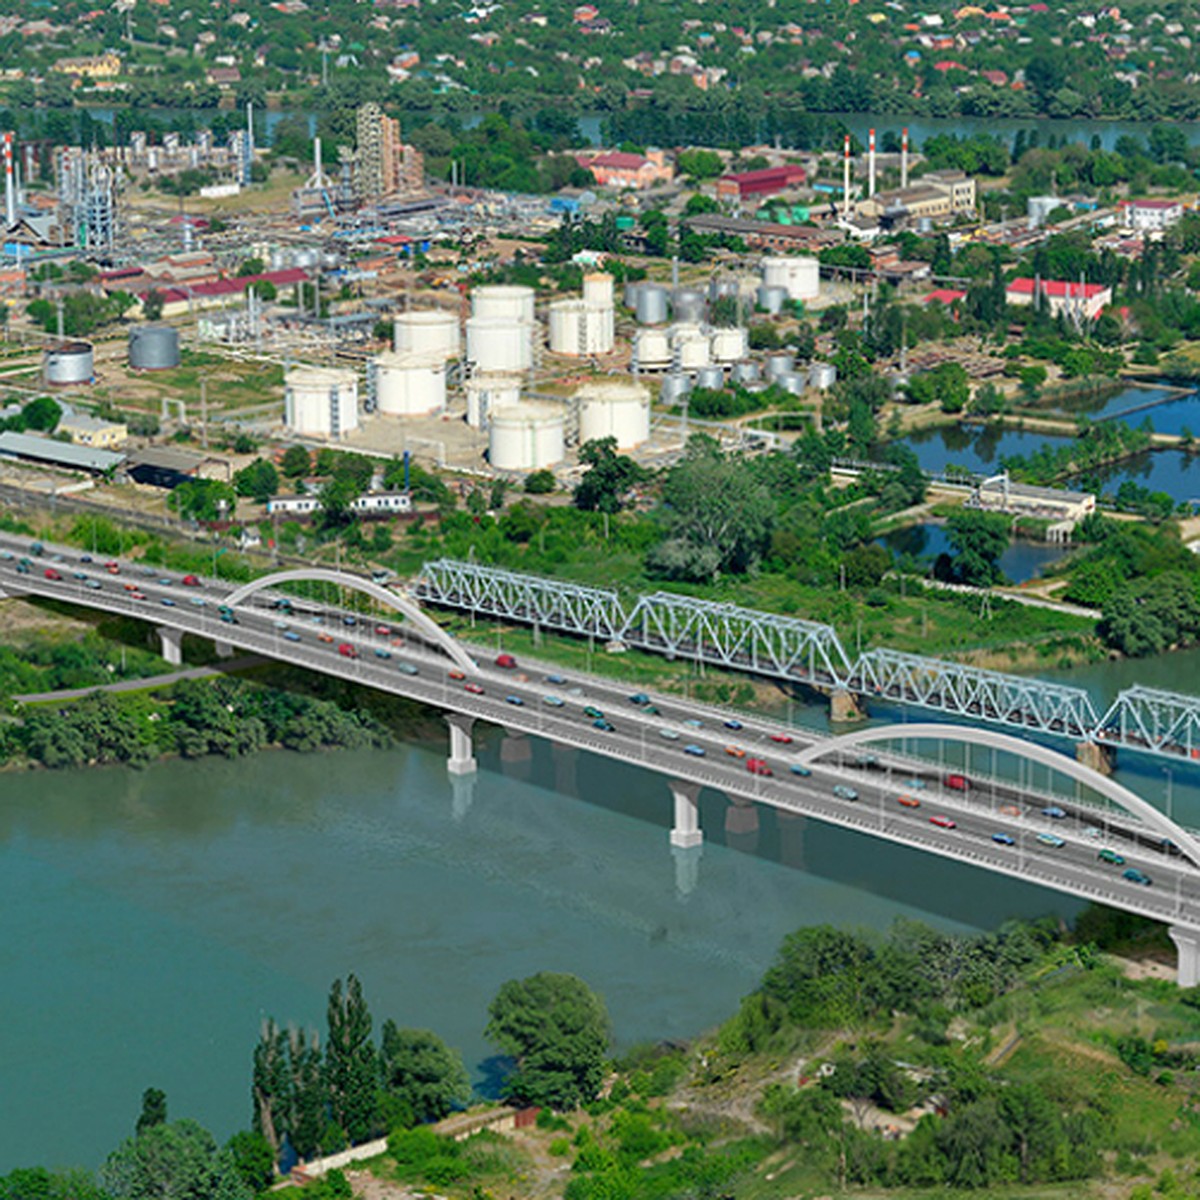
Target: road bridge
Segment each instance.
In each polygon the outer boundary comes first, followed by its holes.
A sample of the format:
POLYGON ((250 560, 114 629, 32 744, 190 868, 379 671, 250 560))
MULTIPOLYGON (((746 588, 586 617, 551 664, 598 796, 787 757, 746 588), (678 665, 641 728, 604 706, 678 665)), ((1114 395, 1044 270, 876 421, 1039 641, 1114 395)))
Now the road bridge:
MULTIPOLYGON (((629 697, 627 687, 606 678, 525 662, 523 670, 505 669, 479 648, 459 642, 429 620, 411 596, 343 572, 283 571, 241 587, 201 577, 188 587, 179 573, 115 560, 110 571, 75 550, 48 546, 44 557, 30 557, 28 541, 0 533, 0 592, 39 596, 148 621, 157 629, 167 655, 179 659, 185 635, 210 639, 226 654, 236 648, 416 700, 445 714, 450 733, 449 769, 468 785, 474 769, 473 728, 481 720, 506 729, 511 739, 533 736, 644 768, 666 778, 672 800, 671 846, 682 887, 694 876, 703 838, 697 801, 701 788, 713 788, 738 806, 766 805, 1163 921, 1179 947, 1179 980, 1186 987, 1200 982, 1200 843, 1193 834, 1105 776, 1053 750, 1006 734, 957 725, 894 725, 831 738, 801 732, 776 720, 661 695, 629 697), (935 744, 942 755, 946 747, 981 746, 1030 766, 1029 777, 1008 778, 998 769, 967 775, 913 749, 935 744), (363 595, 397 616, 385 619, 276 590, 310 582, 363 595), (1032 768, 1040 768, 1045 778, 1035 785, 1032 768)), ((802 626, 789 635, 810 647, 804 669, 828 659, 828 646, 802 626)), ((746 637, 743 654, 766 653, 746 637)), ((658 632, 674 636, 668 622, 658 632)))

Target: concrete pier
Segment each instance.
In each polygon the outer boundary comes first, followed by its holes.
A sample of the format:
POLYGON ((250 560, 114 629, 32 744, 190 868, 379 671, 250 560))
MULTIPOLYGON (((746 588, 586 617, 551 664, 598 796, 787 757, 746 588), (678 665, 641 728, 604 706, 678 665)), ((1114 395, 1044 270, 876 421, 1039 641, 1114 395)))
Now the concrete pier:
POLYGON ((168 663, 174 666, 182 665, 182 631, 161 626, 156 631, 159 635, 161 646, 161 657, 168 663))
POLYGON ((1200 986, 1200 930, 1177 926, 1171 926, 1168 931, 1171 939, 1175 944, 1178 952, 1177 965, 1177 982, 1180 987, 1186 989, 1200 986))
POLYGON ((698 796, 701 785, 673 780, 669 784, 674 803, 674 821, 670 836, 670 842, 673 847, 688 848, 699 846, 703 841, 703 834, 699 826, 698 796))
POLYGON ((830 691, 830 720, 834 723, 848 723, 861 721, 866 719, 866 714, 857 697, 846 689, 837 688, 830 691))
POLYGON ((679 900, 686 900, 695 890, 699 882, 700 861, 703 854, 703 847, 698 844, 690 847, 672 846, 671 851, 675 866, 675 884, 679 900))
POLYGON ((221 659, 226 659, 233 656, 234 648, 230 643, 218 640, 214 640, 214 646, 217 657, 221 659))
POLYGON ((451 775, 464 775, 476 772, 478 765, 473 753, 473 740, 472 733, 476 718, 462 714, 450 713, 445 716, 450 736, 450 745, 447 768, 451 775))
POLYGON ((1105 776, 1109 776, 1113 773, 1115 755, 1113 750, 1101 744, 1089 741, 1076 743, 1076 757, 1077 761, 1105 776))

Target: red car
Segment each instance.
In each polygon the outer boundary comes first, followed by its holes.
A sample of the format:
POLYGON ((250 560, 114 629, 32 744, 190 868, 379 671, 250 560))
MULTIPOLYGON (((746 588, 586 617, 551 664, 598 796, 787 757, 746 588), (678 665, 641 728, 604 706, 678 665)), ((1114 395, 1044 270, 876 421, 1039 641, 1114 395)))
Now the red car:
POLYGON ((770 738, 773 742, 781 744, 790 744, 793 742, 793 738, 789 735, 781 733, 775 733, 770 735, 770 738))
POLYGON ((468 682, 463 689, 467 692, 476 695, 482 695, 484 691, 483 687, 477 683, 473 682, 468 682))
POLYGON ((930 823, 941 828, 950 829, 957 828, 955 820, 943 815, 937 815, 929 818, 930 823))
POLYGON ((181 581, 183 585, 193 587, 201 586, 201 581, 195 574, 188 574, 183 577, 181 581))
POLYGON ((945 784, 949 789, 964 791, 968 790, 970 786, 968 779, 963 774, 948 774, 945 779, 945 784))
POLYGON ((379 623, 375 628, 375 634, 382 636, 389 636, 392 631, 388 626, 379 623))
POLYGON ((338 653, 342 656, 356 660, 359 656, 357 649, 352 644, 345 643, 338 645, 338 653))
POLYGON ((119 574, 120 570, 119 564, 114 561, 110 561, 104 564, 105 570, 112 574, 119 574))
POLYGON ((449 679, 456 680, 461 680, 465 679, 465 673, 460 669, 455 668, 449 670, 447 673, 449 679))
POLYGON ((58 581, 62 579, 61 573, 55 569, 51 568, 47 568, 44 572, 44 577, 49 580, 58 581))
POLYGON ((495 666, 504 669, 515 669, 517 665, 516 659, 512 654, 504 653, 498 656, 495 660, 495 666))
POLYGON ((769 777, 773 776, 773 771, 765 761, 760 758, 752 758, 746 759, 746 765, 747 769, 751 774, 769 777))

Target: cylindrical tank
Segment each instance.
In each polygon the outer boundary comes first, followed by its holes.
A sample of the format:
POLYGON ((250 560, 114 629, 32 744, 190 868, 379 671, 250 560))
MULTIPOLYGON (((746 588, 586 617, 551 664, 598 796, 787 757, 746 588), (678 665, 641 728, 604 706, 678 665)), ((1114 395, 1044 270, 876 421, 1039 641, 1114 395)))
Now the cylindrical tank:
POLYGON ((632 309, 636 309, 637 297, 639 292, 646 287, 649 286, 646 281, 631 281, 624 284, 623 293, 623 303, 625 307, 632 309))
POLYGON ((575 394, 579 407, 579 441, 581 445, 595 439, 615 437, 620 451, 633 448, 648 440, 650 429, 650 394, 646 388, 636 383, 600 381, 583 385, 575 394))
POLYGON ((741 361, 733 364, 731 368, 731 381, 738 384, 745 384, 756 382, 760 379, 760 370, 757 363, 750 361, 741 361))
POLYGON ((472 316, 478 318, 501 318, 516 321, 534 322, 534 288, 520 285, 487 285, 473 289, 471 296, 472 316))
POLYGON ((669 374, 663 378, 660 389, 660 402, 667 405, 673 405, 679 403, 692 389, 692 382, 687 376, 680 374, 669 374))
POLYGON ((489 461, 494 469, 512 471, 530 471, 552 466, 564 458, 564 414, 562 408, 545 405, 520 404, 492 410, 489 423, 489 461))
POLYGON ((551 302, 548 312, 549 340, 550 351, 557 354, 580 356, 611 353, 613 346, 613 309, 593 306, 582 300, 564 299, 551 302))
POLYGON ((466 323, 466 356, 474 365, 476 371, 507 373, 527 371, 532 366, 532 324, 512 318, 471 316, 466 323))
POLYGON ((715 275, 709 279, 708 292, 710 301, 715 301, 722 298, 737 298, 740 293, 740 286, 738 278, 732 275, 715 275))
POLYGON ((294 249, 290 256, 292 264, 297 267, 311 269, 318 267, 321 263, 321 254, 319 249, 309 247, 294 249))
POLYGON ((436 310, 411 310, 397 313, 394 319, 394 349, 399 353, 438 353, 446 360, 457 357, 461 348, 461 336, 458 316, 452 312, 436 310))
POLYGON ((707 304, 704 292, 698 289, 688 288, 680 288, 675 291, 672 297, 672 306, 674 319, 679 322, 699 322, 703 320, 707 304))
POLYGON ((512 375, 477 375, 466 381, 465 388, 467 407, 467 424, 481 430, 488 426, 490 414, 498 409, 516 406, 520 404, 521 377, 512 375))
POLYGON ((660 285, 645 285, 637 291, 635 303, 636 318, 639 324, 653 325, 665 323, 668 315, 668 290, 660 285))
POLYGON ((139 370, 154 370, 174 368, 180 365, 179 331, 169 326, 157 325, 145 325, 132 328, 129 333, 128 348, 129 367, 139 370))
POLYGON ((772 380, 781 375, 793 373, 795 364, 793 354, 783 352, 771 353, 766 359, 765 368, 765 373, 768 380, 772 380))
POLYGON ((808 300, 816 298, 819 292, 819 260, 809 257, 771 257, 763 259, 761 264, 763 283, 769 287, 780 287, 785 289, 790 300, 808 300))
POLYGON ((708 337, 696 326, 679 326, 672 338, 673 349, 680 368, 684 370, 695 370, 710 363, 710 346, 708 337))
POLYGON ((837 370, 833 365, 820 362, 813 362, 810 367, 809 376, 809 385, 820 390, 828 390, 837 382, 837 370))
POLYGON ((446 380, 444 359, 437 353, 400 355, 390 351, 377 356, 370 365, 375 375, 375 394, 377 410, 381 415, 400 416, 426 415, 444 410, 446 399, 446 380))
POLYGON ((665 368, 670 364, 671 358, 670 342, 666 331, 661 329, 645 328, 638 331, 635 338, 635 358, 639 368, 643 370, 656 370, 665 368))
POLYGON ((695 378, 695 387, 704 389, 717 390, 723 389, 725 385, 724 372, 720 366, 710 365, 697 370, 695 378))
POLYGON ((794 395, 799 395, 806 389, 808 380, 805 373, 790 372, 782 374, 774 378, 773 383, 787 392, 794 395))
POLYGON ((63 342, 43 351, 43 379, 47 384, 66 385, 89 383, 94 380, 94 356, 92 344, 84 341, 63 342))
POLYGON ((711 332, 711 354, 714 361, 721 362, 732 362, 745 356, 748 350, 747 331, 742 328, 717 328, 711 332))
POLYGON ((358 377, 354 371, 343 368, 326 368, 303 366, 292 369, 285 375, 285 424, 291 433, 338 438, 358 427, 358 377))
POLYGON ((607 273, 599 272, 594 272, 584 275, 582 289, 583 300, 591 306, 601 308, 605 307, 612 308, 614 304, 614 290, 613 277, 607 273))
POLYGON ((778 315, 788 300, 788 293, 786 287, 764 284, 757 289, 756 296, 756 305, 770 315, 778 315))

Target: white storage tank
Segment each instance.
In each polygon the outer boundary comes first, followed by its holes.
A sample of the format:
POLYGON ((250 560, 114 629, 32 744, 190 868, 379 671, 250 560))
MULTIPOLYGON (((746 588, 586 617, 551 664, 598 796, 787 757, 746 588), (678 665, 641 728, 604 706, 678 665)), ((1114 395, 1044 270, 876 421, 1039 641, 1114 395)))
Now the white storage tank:
POLYGON ((522 381, 518 375, 486 375, 480 374, 466 381, 464 389, 466 394, 467 411, 466 416, 467 424, 476 429, 487 428, 490 413, 498 409, 513 407, 520 403, 522 381))
POLYGON ((813 362, 810 367, 808 383, 811 387, 821 390, 828 390, 837 382, 837 370, 831 363, 813 362))
POLYGON ((665 330, 653 328, 645 328, 637 332, 634 345, 634 358, 640 370, 661 370, 669 366, 671 361, 671 349, 669 337, 665 330))
POLYGON ((690 288, 680 288, 673 293, 672 300, 672 307, 675 320, 682 322, 698 322, 703 320, 706 309, 706 297, 704 292, 698 289, 690 288))
POLYGON ((643 284, 636 293, 635 305, 636 319, 639 324, 648 325, 658 325, 666 322, 668 315, 668 291, 663 285, 643 284))
POLYGON ((517 373, 529 370, 532 365, 532 347, 533 327, 531 323, 509 317, 473 316, 466 321, 466 356, 478 373, 517 373))
POLYGON ((591 306, 584 300, 565 299, 552 302, 548 311, 549 345, 551 352, 564 355, 579 356, 607 354, 613 350, 613 310, 591 306))
POLYGON ((358 378, 354 370, 303 366, 291 369, 285 376, 285 424, 290 432, 303 435, 339 438, 358 427, 358 378))
POLYGON ((175 328, 163 325, 144 325, 132 328, 129 333, 128 346, 128 359, 130 368, 143 371, 175 368, 180 365, 179 333, 175 328))
POLYGON ((671 327, 671 342, 674 353, 680 367, 684 370, 694 370, 710 363, 710 351, 709 338, 698 324, 680 324, 671 327))
POLYGON ((461 350, 461 336, 459 320, 455 313, 441 310, 410 310, 396 314, 394 321, 394 350, 399 353, 436 353, 442 356, 443 361, 458 357, 461 350))
POLYGON ((811 300, 819 295, 819 260, 811 257, 772 257, 763 259, 761 264, 763 283, 768 287, 784 287, 790 300, 811 300))
POLYGON ((584 301, 593 307, 610 309, 614 307, 614 290, 613 277, 607 273, 599 272, 592 272, 584 275, 582 292, 584 301))
POLYGON ((711 356, 714 361, 724 363, 733 362, 744 357, 748 351, 747 331, 742 328, 717 328, 711 332, 711 356))
POLYGON ((402 354, 384 352, 374 359, 368 368, 374 372, 375 397, 377 410, 380 414, 390 416, 421 416, 443 411, 446 401, 446 386, 445 363, 440 353, 402 354))
POLYGON ((496 318, 533 323, 535 316, 535 294, 533 288, 520 285, 488 285, 475 288, 471 293, 472 316, 479 318, 496 318))
POLYGON ((574 394, 579 406, 579 441, 581 445, 593 440, 610 437, 616 438, 618 449, 625 450, 633 448, 648 440, 650 431, 650 392, 644 387, 635 383, 616 381, 598 381, 583 386, 574 394))
POLYGON ((43 379, 46 384, 62 386, 90 383, 94 381, 94 351, 91 343, 82 341, 70 341, 46 348, 43 353, 43 379))
POLYGON ((550 467, 562 461, 564 454, 564 413, 561 407, 524 403, 492 410, 489 422, 489 462, 497 470, 526 472, 550 467))
POLYGON ((782 375, 794 372, 795 362, 794 356, 790 353, 784 352, 777 352, 769 355, 766 360, 765 373, 768 380, 772 380, 782 375))
POLYGON ((745 384, 757 382, 760 378, 760 370, 757 363, 750 361, 743 361, 732 364, 731 372, 731 380, 738 384, 745 384))
POLYGON ((770 315, 779 315, 788 301, 788 292, 786 287, 765 284, 757 288, 756 297, 756 305, 770 315))

